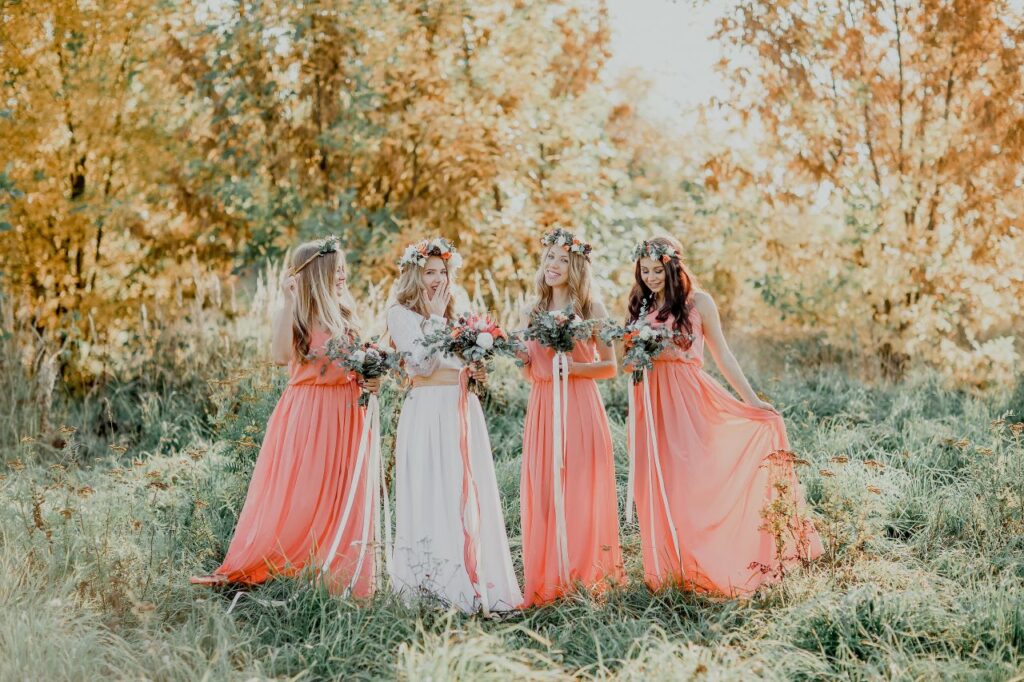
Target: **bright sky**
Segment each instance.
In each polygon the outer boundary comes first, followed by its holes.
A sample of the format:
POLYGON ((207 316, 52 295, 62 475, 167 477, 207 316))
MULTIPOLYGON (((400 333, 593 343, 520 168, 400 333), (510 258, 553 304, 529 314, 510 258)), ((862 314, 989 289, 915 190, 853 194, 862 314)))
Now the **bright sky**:
POLYGON ((671 123, 684 124, 686 113, 713 96, 725 94, 720 77, 712 68, 722 55, 719 47, 710 37, 714 29, 714 21, 728 3, 717 0, 696 3, 691 0, 607 0, 612 29, 612 57, 607 68, 608 77, 614 78, 634 68, 653 84, 651 101, 647 103, 650 113, 671 123))

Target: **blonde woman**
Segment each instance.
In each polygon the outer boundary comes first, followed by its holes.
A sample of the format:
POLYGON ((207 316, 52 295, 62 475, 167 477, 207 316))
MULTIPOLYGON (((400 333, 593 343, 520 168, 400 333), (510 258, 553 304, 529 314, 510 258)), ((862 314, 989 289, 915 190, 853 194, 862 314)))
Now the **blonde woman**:
POLYGON ((401 274, 395 286, 393 306, 388 310, 387 325, 394 346, 405 355, 405 368, 413 384, 402 406, 395 444, 396 530, 391 570, 392 588, 404 597, 427 596, 466 612, 512 610, 523 600, 512 564, 497 486, 486 423, 477 398, 465 390, 466 372, 483 382, 485 376, 483 367, 466 368, 461 361, 426 349, 419 341, 454 315, 451 293, 452 275, 462 260, 451 243, 443 239, 431 239, 409 246, 400 261, 401 274))
MULTIPOLYGON (((270 418, 235 532, 224 560, 211 576, 193 577, 193 584, 259 583, 276 574, 292 575, 310 566, 323 573, 332 592, 348 591, 356 597, 370 596, 374 588, 374 561, 357 561, 362 543, 363 511, 358 505, 349 516, 336 552, 329 553, 347 496, 363 497, 365 473, 356 481, 354 475, 356 457, 365 409, 357 405, 360 389, 352 374, 327 361, 321 354, 328 339, 353 332, 352 302, 347 290, 345 257, 335 237, 298 245, 282 284, 285 303, 273 322, 272 357, 278 365, 288 365, 290 380, 270 418)), ((366 387, 375 392, 379 381, 366 382, 366 387)))
MULTIPOLYGON (((595 336, 577 342, 568 359, 565 394, 568 401, 558 409, 564 445, 563 475, 555 479, 553 368, 554 350, 529 340, 524 373, 532 385, 524 427, 521 482, 521 506, 525 607, 548 604, 579 584, 595 591, 624 580, 619 534, 611 434, 596 380, 613 378, 617 373, 614 350, 595 336)), ((592 297, 590 246, 566 230, 558 229, 543 236, 544 251, 536 282, 537 298, 533 312, 551 312, 570 309, 582 318, 591 320, 608 317, 603 305, 592 297)))

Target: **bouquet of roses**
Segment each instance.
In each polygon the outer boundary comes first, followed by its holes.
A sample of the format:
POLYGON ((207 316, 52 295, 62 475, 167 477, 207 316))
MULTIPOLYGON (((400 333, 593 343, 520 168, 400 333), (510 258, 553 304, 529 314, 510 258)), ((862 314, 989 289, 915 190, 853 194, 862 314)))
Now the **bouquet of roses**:
POLYGON ((577 341, 584 340, 590 337, 593 333, 595 322, 591 320, 586 320, 568 309, 561 311, 538 311, 531 313, 529 325, 525 331, 524 337, 529 340, 534 340, 558 353, 568 353, 572 351, 577 341))
MULTIPOLYGON (((326 344, 326 357, 342 368, 352 371, 364 379, 376 379, 399 367, 400 355, 395 351, 381 346, 372 342, 362 342, 353 337, 342 339, 332 339, 326 344)), ((369 401, 369 392, 363 391, 359 398, 358 404, 365 407, 369 401)))
MULTIPOLYGON (((435 331, 424 336, 419 342, 426 347, 438 350, 448 356, 456 356, 468 364, 487 361, 497 355, 513 356, 523 350, 522 343, 504 331, 502 327, 485 315, 467 314, 459 317, 454 321, 450 321, 435 331)), ((470 383, 475 386, 475 382, 471 378, 470 383)))
POLYGON ((642 383, 644 370, 651 370, 655 359, 665 350, 676 343, 680 336, 671 326, 653 324, 642 314, 637 320, 626 325, 607 324, 600 334, 602 340, 609 344, 616 340, 622 340, 624 348, 623 359, 624 365, 632 367, 632 378, 634 383, 642 383))

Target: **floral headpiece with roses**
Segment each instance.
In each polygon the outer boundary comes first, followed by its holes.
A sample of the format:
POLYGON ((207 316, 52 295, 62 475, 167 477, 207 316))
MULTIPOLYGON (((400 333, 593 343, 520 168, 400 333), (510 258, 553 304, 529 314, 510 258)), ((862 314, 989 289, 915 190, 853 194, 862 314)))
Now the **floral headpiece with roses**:
POLYGON ((457 270, 462 264, 462 258, 451 241, 443 238, 434 238, 420 241, 407 247, 397 264, 402 271, 408 266, 424 267, 429 257, 440 257, 450 267, 457 270))
POLYGON ((645 240, 639 244, 634 248, 633 255, 634 262, 646 257, 649 259, 666 263, 673 259, 680 260, 679 253, 672 247, 666 244, 645 240))
POLYGON ((541 241, 542 245, 546 247, 557 245, 562 247, 568 251, 584 257, 589 261, 592 250, 591 244, 584 242, 568 231, 562 228, 557 228, 544 235, 541 241))

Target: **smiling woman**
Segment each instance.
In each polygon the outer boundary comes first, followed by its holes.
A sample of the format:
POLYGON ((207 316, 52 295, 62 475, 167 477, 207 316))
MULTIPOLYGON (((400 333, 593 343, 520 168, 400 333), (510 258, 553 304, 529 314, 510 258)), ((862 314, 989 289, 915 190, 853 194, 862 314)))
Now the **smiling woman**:
POLYGON ((413 384, 402 405, 395 442, 395 475, 396 525, 393 558, 390 563, 392 590, 408 602, 424 597, 466 612, 510 611, 518 606, 522 598, 512 563, 486 423, 477 396, 468 391, 469 374, 482 383, 487 376, 482 368, 472 369, 456 357, 445 355, 423 341, 453 318, 450 287, 461 258, 451 243, 443 239, 432 239, 409 246, 400 261, 401 273, 394 290, 395 303, 387 312, 387 326, 393 345, 405 356, 404 367, 413 384))
MULTIPOLYGON (((532 385, 523 432, 521 483, 521 514, 525 594, 524 606, 540 606, 564 596, 578 585, 598 593, 625 580, 620 546, 612 442, 605 409, 595 380, 613 378, 616 374, 615 350, 598 339, 591 323, 583 339, 569 337, 565 348, 553 348, 538 341, 543 335, 528 332, 526 377, 532 385)), ((559 321, 570 325, 608 317, 603 304, 592 297, 590 259, 592 246, 567 231, 560 228, 544 235, 542 261, 536 277, 537 297, 529 324, 537 324, 540 317, 555 314, 559 321)))
POLYGON ((714 300, 706 292, 697 290, 682 260, 680 243, 669 236, 644 241, 634 250, 635 282, 630 295, 628 324, 644 323, 669 332, 674 339, 633 382, 630 413, 631 484, 626 503, 634 494, 642 540, 645 580, 653 590, 673 586, 729 596, 748 596, 761 585, 779 580, 789 566, 803 564, 821 555, 823 548, 817 532, 806 515, 803 494, 794 472, 794 460, 781 414, 755 394, 725 339, 714 300), (740 402, 702 370, 705 342, 725 378, 742 398, 740 402))
POLYGON ((375 541, 364 529, 374 528, 371 509, 356 507, 351 515, 342 513, 347 499, 363 499, 368 476, 356 464, 365 417, 355 376, 326 357, 329 340, 353 336, 352 312, 345 284, 345 257, 335 236, 297 246, 288 272, 283 279, 284 305, 274 320, 273 356, 289 365, 289 382, 271 415, 232 540, 223 562, 211 575, 192 577, 193 584, 216 585, 227 583, 258 584, 276 575, 295 575, 309 567, 322 574, 330 590, 365 598, 374 592, 376 571, 373 561, 362 561, 367 546, 375 541))

